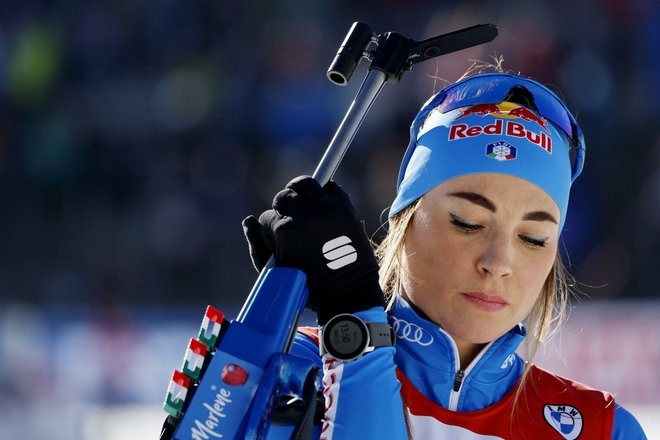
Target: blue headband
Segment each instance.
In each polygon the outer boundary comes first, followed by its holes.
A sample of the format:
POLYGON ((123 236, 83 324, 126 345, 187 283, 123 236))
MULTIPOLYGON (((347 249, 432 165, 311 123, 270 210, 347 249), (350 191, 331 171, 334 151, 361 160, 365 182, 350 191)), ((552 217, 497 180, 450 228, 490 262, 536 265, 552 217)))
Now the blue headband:
MULTIPOLYGON (((431 189, 445 181, 458 176, 477 173, 500 173, 519 177, 536 185, 546 192, 557 204, 561 213, 559 232, 565 221, 571 183, 581 171, 584 158, 584 142, 581 132, 561 101, 551 92, 539 84, 525 78, 507 74, 486 74, 467 78, 466 82, 482 76, 517 80, 527 82, 539 107, 533 111, 514 103, 501 101, 505 96, 499 96, 497 103, 480 103, 466 107, 457 107, 461 102, 446 91, 462 83, 453 84, 436 95, 420 110, 411 128, 411 140, 402 162, 397 189, 397 195, 388 214, 392 217, 431 189), (571 145, 578 147, 576 163, 572 170, 569 152, 571 145), (548 110, 548 96, 554 99, 552 108, 548 110), (546 118, 538 112, 545 109, 546 118)), ((471 97, 464 94, 461 99, 470 101, 471 97)), ((490 99, 481 89, 482 99, 490 99)))

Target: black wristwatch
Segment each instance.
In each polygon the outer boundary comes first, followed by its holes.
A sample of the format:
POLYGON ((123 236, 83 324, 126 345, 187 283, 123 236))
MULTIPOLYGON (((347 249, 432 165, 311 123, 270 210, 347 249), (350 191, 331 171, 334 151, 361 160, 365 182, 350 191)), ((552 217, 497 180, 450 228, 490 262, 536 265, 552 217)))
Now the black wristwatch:
POLYGON ((358 359, 365 353, 372 351, 379 346, 394 346, 395 336, 389 323, 380 323, 366 322, 354 314, 340 314, 332 318, 319 330, 320 352, 322 356, 326 354, 345 362, 358 359))

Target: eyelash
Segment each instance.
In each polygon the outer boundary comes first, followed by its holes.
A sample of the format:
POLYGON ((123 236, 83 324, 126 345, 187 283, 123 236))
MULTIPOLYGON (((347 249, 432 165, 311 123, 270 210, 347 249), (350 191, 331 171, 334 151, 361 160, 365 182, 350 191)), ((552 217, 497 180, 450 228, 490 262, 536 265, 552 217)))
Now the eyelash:
POLYGON ((534 247, 541 248, 546 246, 547 244, 547 239, 538 239, 523 235, 518 236, 527 244, 532 247, 534 247))
MULTIPOLYGON (((451 223, 458 229, 463 232, 467 234, 473 233, 483 228, 482 225, 468 223, 453 214, 450 214, 451 218, 451 223)), ((523 235, 519 235, 520 239, 525 242, 525 244, 531 247, 540 248, 547 246, 547 239, 537 239, 529 236, 523 235)))
POLYGON ((450 214, 451 219, 451 223, 464 233, 472 233, 477 231, 483 228, 481 225, 468 223, 458 217, 454 214, 450 214))

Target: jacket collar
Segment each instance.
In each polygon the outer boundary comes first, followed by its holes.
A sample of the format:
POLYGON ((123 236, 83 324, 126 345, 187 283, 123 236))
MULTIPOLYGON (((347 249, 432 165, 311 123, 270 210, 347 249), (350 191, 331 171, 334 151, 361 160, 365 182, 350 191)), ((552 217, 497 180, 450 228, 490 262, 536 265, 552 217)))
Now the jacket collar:
POLYGON ((497 401, 513 387, 522 373, 524 362, 515 352, 527 333, 521 323, 485 347, 465 370, 459 392, 454 391, 460 365, 457 348, 452 338, 434 322, 420 316, 406 300, 397 295, 388 319, 397 336, 395 359, 397 366, 416 388, 436 403, 445 408, 461 411, 471 411, 481 409, 497 401))

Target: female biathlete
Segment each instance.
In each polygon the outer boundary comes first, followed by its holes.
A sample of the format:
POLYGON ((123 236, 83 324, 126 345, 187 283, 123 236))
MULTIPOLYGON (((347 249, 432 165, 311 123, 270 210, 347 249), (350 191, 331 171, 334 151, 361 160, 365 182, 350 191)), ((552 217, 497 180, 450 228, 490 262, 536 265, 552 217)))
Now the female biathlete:
POLYGON ((559 237, 565 222, 571 184, 581 172, 586 150, 581 130, 562 100, 546 87, 526 77, 499 72, 471 75, 441 90, 424 105, 412 123, 410 143, 401 164, 396 197, 390 209, 388 233, 375 254, 347 194, 333 181, 322 187, 310 177, 297 177, 275 196, 272 209, 242 222, 254 265, 259 271, 273 252, 277 265, 303 269, 310 293, 308 307, 317 312, 319 328, 300 329, 291 353, 316 360, 323 369, 322 386, 326 404, 323 426, 314 434, 323 439, 646 439, 636 419, 616 403, 614 396, 544 370, 531 363, 539 343, 555 330, 565 316, 570 284, 558 253, 559 237), (526 337, 529 354, 526 360, 515 351, 526 337))

